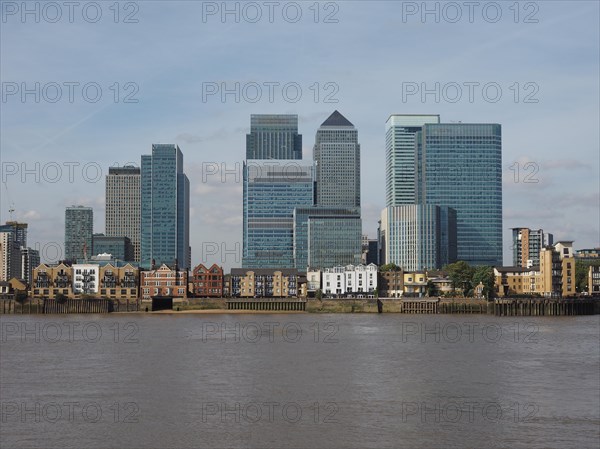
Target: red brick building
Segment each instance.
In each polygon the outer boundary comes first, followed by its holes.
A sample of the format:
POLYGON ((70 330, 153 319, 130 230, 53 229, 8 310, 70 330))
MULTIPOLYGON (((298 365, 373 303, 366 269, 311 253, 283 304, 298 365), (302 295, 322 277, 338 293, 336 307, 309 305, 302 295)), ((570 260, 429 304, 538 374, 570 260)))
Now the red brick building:
POLYGON ((208 268, 202 264, 198 264, 193 270, 192 279, 195 297, 223 297, 223 288, 224 276, 222 267, 215 264, 208 268))
POLYGON ((188 275, 187 270, 175 270, 164 264, 154 270, 142 271, 140 277, 140 289, 142 300, 149 300, 154 296, 171 296, 175 298, 187 299, 188 295, 187 293, 188 275))

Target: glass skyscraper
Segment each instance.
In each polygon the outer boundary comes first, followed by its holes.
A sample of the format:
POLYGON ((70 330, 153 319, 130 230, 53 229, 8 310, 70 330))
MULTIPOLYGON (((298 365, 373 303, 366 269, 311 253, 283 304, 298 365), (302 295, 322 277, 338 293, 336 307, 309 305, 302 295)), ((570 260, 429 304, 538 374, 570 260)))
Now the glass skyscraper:
POLYGON ((329 206, 360 209, 360 146, 358 142, 358 132, 354 125, 336 110, 322 123, 316 134, 313 156, 316 163, 316 175, 317 189, 316 204, 322 206, 329 206))
POLYGON ((189 269, 191 264, 191 257, 189 243, 189 181, 183 170, 183 156, 179 146, 171 144, 152 144, 152 155, 142 155, 141 160, 141 263, 144 268, 149 268, 153 261, 157 266, 163 263, 173 266, 177 262, 180 269, 189 269))
POLYGON ((416 132, 416 195, 418 203, 452 207, 457 211, 457 259, 465 261, 473 265, 502 265, 502 159, 501 126, 497 124, 476 124, 454 123, 452 124, 425 124, 420 132, 416 132))
POLYGON ((344 208, 319 206, 299 207, 294 210, 294 259, 296 267, 299 271, 304 272, 309 268, 318 269, 328 268, 340 265, 360 264, 362 253, 362 226, 360 213, 354 208, 344 208))
POLYGON ((105 205, 106 203, 105 219, 106 237, 128 237, 134 249, 134 256, 130 259, 125 259, 140 262, 140 243, 141 211, 140 168, 132 166, 126 166, 124 167, 110 167, 106 180, 105 205))
POLYGON ((412 205, 392 206, 385 208, 382 212, 380 226, 380 238, 383 262, 384 264, 393 263, 409 271, 419 271, 427 269, 440 269, 445 265, 456 261, 456 212, 452 208, 433 205, 411 204, 412 205))
POLYGON ((394 206, 416 204, 415 195, 415 134, 422 129, 423 125, 427 123, 440 123, 440 115, 393 114, 389 117, 386 124, 386 206, 394 206))
POLYGON ((289 114, 251 114, 251 127, 250 132, 246 137, 246 159, 302 159, 302 135, 298 134, 298 116, 289 114))
POLYGON ((244 163, 243 178, 243 250, 242 267, 247 268, 294 268, 293 245, 293 218, 294 208, 301 206, 311 206, 314 202, 314 164, 291 160, 249 160, 244 163))
POLYGON ((91 207, 79 206, 66 207, 65 216, 65 259, 73 262, 79 259, 84 259, 91 256, 93 247, 92 239, 93 231, 93 210, 91 207))

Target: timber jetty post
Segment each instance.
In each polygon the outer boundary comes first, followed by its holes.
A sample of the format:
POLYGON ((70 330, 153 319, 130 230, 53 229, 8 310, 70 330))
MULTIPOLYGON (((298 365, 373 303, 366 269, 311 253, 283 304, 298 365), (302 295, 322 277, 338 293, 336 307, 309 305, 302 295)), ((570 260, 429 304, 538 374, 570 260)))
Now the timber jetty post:
POLYGON ((226 301, 228 310, 243 310, 266 311, 306 311, 306 300, 302 299, 258 298, 256 299, 229 299, 226 301))

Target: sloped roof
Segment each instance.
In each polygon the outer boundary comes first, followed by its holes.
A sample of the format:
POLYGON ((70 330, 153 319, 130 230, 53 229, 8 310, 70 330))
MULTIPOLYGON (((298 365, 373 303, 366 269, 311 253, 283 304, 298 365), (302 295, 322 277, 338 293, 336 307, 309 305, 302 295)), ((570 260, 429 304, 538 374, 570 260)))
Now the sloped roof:
POLYGON ((353 127, 354 125, 348 120, 339 112, 336 109, 320 126, 328 126, 337 127, 342 126, 353 127))

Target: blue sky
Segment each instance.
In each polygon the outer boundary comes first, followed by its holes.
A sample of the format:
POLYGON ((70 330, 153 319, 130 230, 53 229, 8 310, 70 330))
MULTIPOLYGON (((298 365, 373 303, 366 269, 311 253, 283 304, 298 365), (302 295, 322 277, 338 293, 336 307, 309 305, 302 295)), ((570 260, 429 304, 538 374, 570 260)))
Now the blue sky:
MULTIPOLYGON (((599 108, 599 2, 521 2, 516 24, 514 2, 498 2, 502 17, 493 24, 496 6, 476 7, 471 24, 465 3, 439 3, 440 17, 402 14, 423 3, 364 1, 319 3, 319 22, 314 21, 314 2, 279 2, 271 24, 265 2, 256 2, 264 15, 256 24, 246 21, 256 12, 240 3, 239 24, 233 15, 203 17, 203 9, 222 8, 222 2, 172 2, 154 1, 121 3, 118 23, 114 22, 113 2, 99 2, 103 17, 91 24, 95 10, 88 9, 87 21, 77 8, 70 24, 67 6, 58 1, 63 17, 51 24, 56 12, 40 3, 39 23, 33 15, 21 16, 21 2, 2 2, 0 72, 3 96, 0 106, 0 145, 3 173, 1 221, 8 220, 9 201, 15 204, 14 218, 30 223, 29 244, 44 249, 52 242, 64 243, 64 207, 77 203, 94 207, 95 232, 104 232, 104 178, 109 166, 135 162, 151 151, 151 143, 176 143, 181 147, 191 187, 191 228, 192 262, 222 263, 228 268, 239 265, 232 251, 241 245, 242 201, 241 168, 251 113, 297 113, 300 119, 305 158, 311 159, 316 128, 336 108, 358 127, 362 153, 362 199, 364 231, 374 238, 381 209, 385 206, 384 123, 391 113, 436 113, 445 121, 501 123, 503 128, 504 262, 511 263, 510 228, 516 226, 540 227, 555 234, 555 239, 574 239, 576 249, 600 246, 599 223, 599 108), (236 103, 234 96, 202 95, 207 83, 247 89, 236 103), (86 101, 80 88, 87 83, 97 83, 103 91, 97 102, 86 101), (439 82, 441 96, 406 95, 408 84, 434 89, 439 82), (21 87, 34 88, 40 82, 40 102, 31 94, 21 99, 21 87), (285 97, 280 87, 293 82, 303 90, 297 103, 293 87, 285 97), (211 174, 216 166, 240 173, 225 176, 211 174), (464 83, 478 83, 471 103, 464 83), (65 82, 79 83, 70 102, 65 82), (250 83, 262 85, 262 98, 252 103, 256 92, 250 83), (270 103, 266 83, 279 83, 270 103), (52 82, 61 85, 62 97, 52 104, 55 92, 52 82), (455 23, 448 23, 455 15, 454 5, 461 7, 462 17, 455 23), (453 103, 456 93, 453 82, 463 87, 462 97, 453 103), (216 255, 207 254, 214 241, 221 249, 216 255), (291 23, 298 5, 303 14, 299 21, 291 23), (39 182, 32 173, 22 177, 23 167, 39 174, 39 182), (333 90, 337 104, 323 101, 333 90), (122 23, 128 12, 138 23, 122 23), (123 102, 135 90, 136 103, 123 102), (323 23, 327 13, 338 23, 323 23), (503 91, 496 103, 494 86, 503 91), (486 98, 480 86, 491 85, 486 98), (68 164, 75 166, 71 183, 68 164), (286 4, 287 20, 281 13, 286 4)), ((91 86, 87 98, 95 96, 91 86)))

